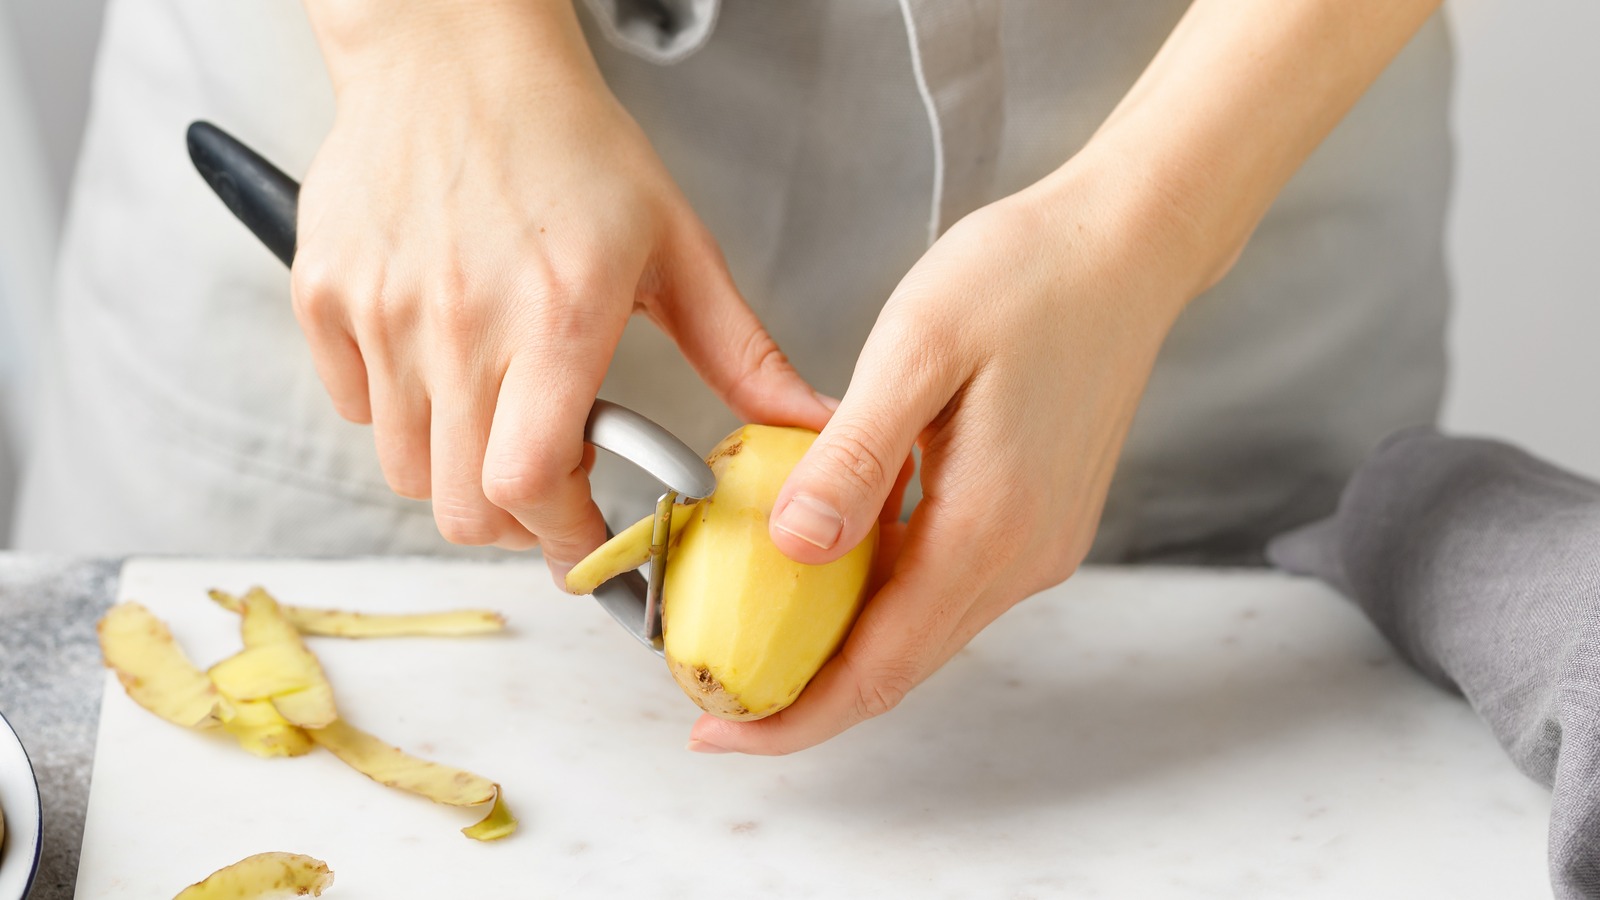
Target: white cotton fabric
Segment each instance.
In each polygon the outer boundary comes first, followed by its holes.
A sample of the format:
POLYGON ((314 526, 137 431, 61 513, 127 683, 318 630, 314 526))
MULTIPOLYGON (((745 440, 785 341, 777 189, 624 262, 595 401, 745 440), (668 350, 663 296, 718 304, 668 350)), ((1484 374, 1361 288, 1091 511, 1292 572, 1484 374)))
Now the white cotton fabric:
MULTIPOLYGON (((60 346, 18 533, 27 547, 100 553, 165 552, 285 553, 458 552, 436 536, 427 505, 394 497, 384 485, 367 430, 338 420, 317 379, 289 308, 287 274, 223 209, 188 165, 182 131, 193 118, 214 119, 293 173, 303 172, 333 117, 330 89, 303 13, 276 0, 111 0, 89 126, 66 231, 57 310, 60 346)), ((803 374, 822 390, 839 395, 883 301, 935 234, 971 210, 1030 184, 1078 151, 1135 79, 1187 7, 1183 0, 747 0, 672 4, 676 31, 650 35, 635 3, 591 1, 581 7, 600 66, 723 247, 739 287, 803 374)), ((1443 384, 1446 295, 1441 233, 1452 163, 1446 115, 1451 63, 1444 25, 1432 20, 1284 191, 1229 277, 1189 307, 1166 344, 1125 450, 1093 554, 1095 559, 1256 560, 1267 537, 1332 510, 1343 481, 1380 437, 1402 426, 1433 421, 1443 384)), ((694 446, 708 448, 735 424, 664 338, 642 321, 629 326, 602 393, 661 422, 694 446)), ((593 479, 603 507, 616 519, 644 511, 653 495, 647 481, 609 463, 593 479)))

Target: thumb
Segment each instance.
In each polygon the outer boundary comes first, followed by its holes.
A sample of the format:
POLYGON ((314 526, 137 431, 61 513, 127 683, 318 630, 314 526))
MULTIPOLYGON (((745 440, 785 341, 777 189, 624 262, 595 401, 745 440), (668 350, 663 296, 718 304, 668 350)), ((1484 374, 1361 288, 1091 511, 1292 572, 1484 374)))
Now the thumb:
POLYGON ((822 396, 795 370, 738 291, 715 245, 686 256, 694 261, 679 271, 669 301, 649 310, 652 317, 677 346, 700 377, 736 415, 747 422, 822 428, 835 402, 822 396))
POLYGON ((927 356, 894 348, 880 350, 870 337, 853 380, 837 411, 790 474, 775 501, 768 531, 772 540, 787 557, 804 564, 822 564, 840 558, 866 537, 892 492, 904 490, 902 480, 915 440, 951 399, 959 380, 955 372, 939 372, 928 366, 908 365, 908 361, 927 356))

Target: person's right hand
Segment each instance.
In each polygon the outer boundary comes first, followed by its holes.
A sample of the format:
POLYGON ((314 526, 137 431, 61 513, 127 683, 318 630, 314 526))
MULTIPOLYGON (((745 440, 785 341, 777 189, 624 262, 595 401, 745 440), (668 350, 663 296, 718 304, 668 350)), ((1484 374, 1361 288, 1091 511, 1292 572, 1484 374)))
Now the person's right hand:
POLYGON ((293 269, 294 309, 338 413, 355 422, 371 422, 386 481, 401 496, 431 499, 439 531, 451 542, 523 549, 540 542, 557 577, 604 539, 604 524, 590 496, 583 426, 629 315, 640 310, 672 337, 698 373, 735 413, 748 420, 822 427, 829 410, 791 367, 737 292, 714 240, 697 218, 635 123, 603 84, 568 3, 416 1, 384 9, 381 22, 352 14, 352 4, 308 4, 338 95, 336 122, 307 174, 300 198, 298 250, 293 269))

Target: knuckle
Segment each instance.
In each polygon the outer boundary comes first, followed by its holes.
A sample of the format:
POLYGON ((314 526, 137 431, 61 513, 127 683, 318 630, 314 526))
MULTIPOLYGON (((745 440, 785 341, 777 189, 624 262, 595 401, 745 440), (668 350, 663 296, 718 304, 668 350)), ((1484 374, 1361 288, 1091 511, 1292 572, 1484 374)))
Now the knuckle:
POLYGON ((546 290, 539 305, 535 320, 538 327, 538 340, 548 350, 561 351, 572 343, 592 338, 596 329, 604 326, 609 315, 605 304, 595 301, 604 295, 598 292, 586 294, 579 289, 556 285, 546 290))
POLYGON ((384 341, 407 332, 416 322, 416 291, 411 279, 397 275, 382 265, 364 266, 344 279, 330 308, 340 308, 360 340, 374 339, 384 341))
POLYGON ((918 681, 917 668, 913 659, 905 650, 887 658, 865 663, 859 658, 841 657, 846 668, 854 676, 851 680, 855 686, 854 716, 859 720, 873 718, 887 713, 896 708, 918 681))
POLYGON ((1047 582, 1038 589, 1050 587, 1063 583, 1075 575, 1083 560, 1087 555, 1089 541, 1082 530, 1071 529, 1058 536, 1041 556, 1042 578, 1047 582))
POLYGON ((459 266, 451 265, 438 273, 428 290, 426 302, 428 321, 443 341, 457 345, 476 342, 484 328, 488 304, 484 302, 486 286, 474 284, 459 266))
POLYGON ((432 491, 430 481, 427 477, 408 473, 386 473, 386 480, 394 493, 405 498, 415 500, 428 500, 432 491))
POLYGON ((751 400, 751 395, 759 390, 762 383, 772 376, 786 374, 793 370, 791 363, 772 337, 762 329, 756 328, 749 335, 738 358, 738 379, 728 390, 730 402, 737 408, 751 400))
POLYGON ((862 718, 874 718, 885 714, 897 707, 911 689, 913 681, 901 668, 890 668, 875 673, 872 677, 861 682, 858 688, 857 711, 862 718))
POLYGON ((494 543, 499 537, 498 532, 480 511, 472 510, 457 504, 435 503, 435 522, 440 533, 449 543, 470 546, 480 546, 494 543))
POLYGON ((542 498, 552 494, 560 480, 553 468, 531 459, 514 465, 498 464, 485 466, 482 487, 486 498, 497 507, 508 510, 524 509, 535 504, 542 498))
POLYGON ((291 300, 295 313, 306 326, 313 326, 325 324, 332 320, 339 306, 342 293, 340 283, 333 267, 318 257, 297 258, 291 272, 291 300))
POLYGON ((928 304, 915 304, 904 294, 891 300, 895 308, 887 308, 882 319, 869 340, 878 358, 893 371, 898 388, 905 396, 916 397, 953 390, 972 369, 970 354, 964 348, 964 335, 971 330, 971 322, 957 320, 953 311, 944 309, 947 304, 930 309, 928 304))
POLYGON ((1045 568, 1043 574, 1044 584, 1037 589, 1043 589, 1064 583, 1076 574, 1081 556, 1072 549, 1066 549, 1049 555, 1049 559, 1045 560, 1045 568))
POLYGON ((898 462, 892 471, 885 462, 885 454, 878 448, 882 443, 869 436, 857 426, 845 425, 836 429, 821 449, 824 463, 829 469, 848 480, 850 487, 862 494, 870 494, 885 487, 889 478, 898 473, 898 462))

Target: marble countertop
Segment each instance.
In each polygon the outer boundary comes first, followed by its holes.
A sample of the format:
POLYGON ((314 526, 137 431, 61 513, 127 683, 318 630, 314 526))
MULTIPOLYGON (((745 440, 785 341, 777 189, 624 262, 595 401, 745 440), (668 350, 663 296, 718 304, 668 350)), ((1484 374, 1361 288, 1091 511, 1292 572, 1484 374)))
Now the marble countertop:
POLYGON ((18 734, 30 756, 40 788, 45 825, 43 855, 30 900, 68 900, 73 896, 86 808, 104 674, 95 637, 95 621, 115 596, 120 562, 57 558, 0 552, 0 708, 18 734))
POLYGON ((582 884, 630 896, 691 896, 758 889, 772 897, 884 895, 920 886, 925 896, 1305 898, 1541 896, 1547 791, 1518 774, 1469 707, 1405 669, 1357 611, 1320 585, 1271 573, 1200 570, 1088 570, 1007 615, 884 721, 808 753, 772 761, 680 753, 691 712, 654 657, 636 650, 592 605, 559 601, 539 569, 409 561, 139 561, 135 564, 0 554, 0 705, 30 752, 43 796, 46 848, 31 900, 157 896, 212 861, 235 859, 291 823, 300 849, 339 863, 341 896, 449 896, 427 878, 472 868, 482 886, 525 884, 530 867, 545 886, 582 884), (420 610, 445 595, 504 609, 513 619, 509 637, 479 646, 444 643, 429 651, 437 669, 397 696, 387 644, 329 646, 324 662, 351 706, 390 740, 495 772, 529 828, 505 853, 481 854, 432 808, 376 791, 329 759, 309 759, 291 773, 167 726, 115 696, 100 710, 104 684, 93 623, 120 590, 156 605, 197 658, 214 658, 235 640, 227 617, 184 604, 208 585, 262 579, 311 605, 412 602, 420 610), (203 798, 161 794, 150 758, 175 771, 210 771, 270 810, 309 789, 367 822, 361 830, 337 815, 306 820, 291 809, 199 833, 186 824, 206 819, 203 798), (585 694, 528 689, 596 667, 585 694), (424 848, 433 865, 395 873, 395 847, 424 848), (712 846, 747 863, 710 872, 696 862, 712 846), (94 756, 106 724, 126 753, 94 756), (159 801, 178 805, 160 819, 129 814, 159 801), (429 717, 474 724, 453 736, 429 717), (597 718, 596 711, 638 708, 638 716, 597 718), (97 785, 84 841, 91 770, 97 785), (138 882, 139 867, 170 867, 138 882))

